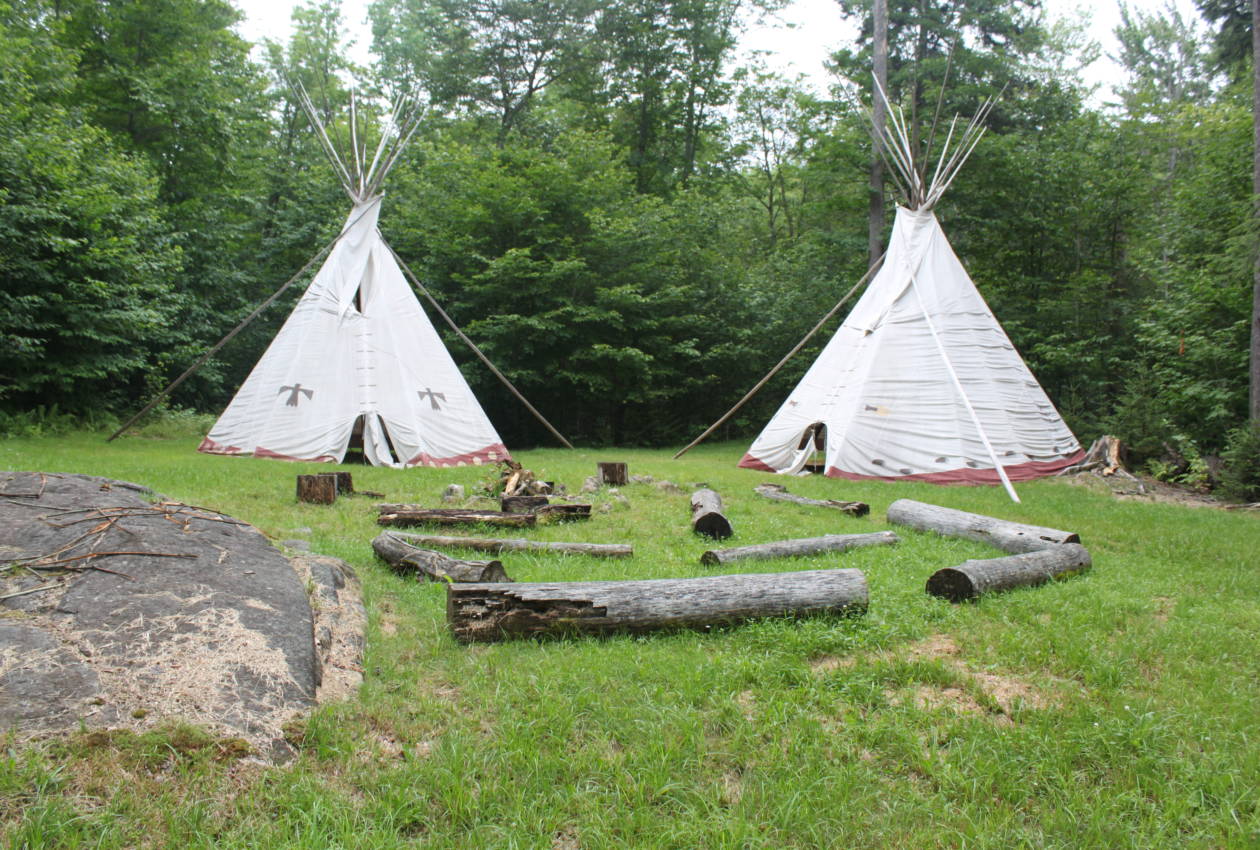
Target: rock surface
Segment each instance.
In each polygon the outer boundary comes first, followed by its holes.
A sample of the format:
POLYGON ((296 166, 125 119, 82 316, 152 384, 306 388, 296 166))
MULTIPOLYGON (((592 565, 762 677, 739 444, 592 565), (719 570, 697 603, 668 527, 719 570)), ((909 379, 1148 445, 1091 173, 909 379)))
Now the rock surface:
POLYGON ((321 699, 350 695, 361 677, 363 611, 353 570, 339 560, 303 553, 291 561, 253 527, 215 511, 167 501, 139 485, 82 475, 0 471, 0 598, 0 668, 0 728, 36 734, 83 726, 144 728, 173 717, 246 738, 264 754, 283 754, 282 725, 321 699))

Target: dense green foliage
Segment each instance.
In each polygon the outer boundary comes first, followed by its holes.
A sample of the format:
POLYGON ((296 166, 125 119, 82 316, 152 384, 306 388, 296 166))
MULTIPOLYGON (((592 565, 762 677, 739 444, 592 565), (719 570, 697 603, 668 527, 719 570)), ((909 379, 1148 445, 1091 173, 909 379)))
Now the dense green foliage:
MULTIPOLYGON (((836 55, 833 95, 820 98, 758 66, 738 67, 734 48, 751 6, 731 0, 376 0, 371 9, 377 65, 365 70, 348 61, 337 0, 313 1, 296 11, 292 40, 253 51, 231 28, 239 13, 225 0, 0 0, 0 276, 0 414, 13 418, 43 406, 75 414, 126 413, 174 376, 295 271, 334 234, 346 207, 288 86, 298 79, 332 119, 352 84, 372 96, 416 90, 430 102, 427 120, 388 182, 384 234, 492 358, 568 436, 584 442, 678 444, 715 418, 753 384, 865 270, 867 136, 851 90, 866 90, 867 36, 836 55)), ((1179 445, 1215 455, 1244 417, 1253 238, 1250 222, 1251 90, 1217 76, 1218 61, 1247 62, 1212 42, 1201 22, 1127 12, 1119 33, 1127 76, 1116 105, 1096 107, 1071 68, 1090 47, 1027 0, 892 3, 890 94, 914 114, 924 145, 940 91, 946 115, 1007 87, 984 140, 938 210, 953 244, 1014 341, 1084 442, 1110 428, 1152 459, 1179 445)), ((173 404, 208 411, 221 408, 284 317, 287 296, 176 394, 173 404)), ((547 436, 452 337, 451 348, 508 443, 527 446, 547 436)), ((822 342, 817 339, 730 427, 733 436, 764 420, 822 342)), ((845 0, 836 14, 864 21, 864 0, 845 0)), ((1222 26, 1234 26, 1230 3, 1207 9, 1222 26)))
MULTIPOLYGON (((0 442, 0 468, 70 469, 144 483, 173 498, 230 512, 278 540, 308 538, 314 551, 349 560, 363 583, 369 617, 363 685, 357 698, 324 707, 286 727, 298 757, 274 767, 242 757, 240 741, 177 725, 132 732, 78 731, 0 750, 0 844, 17 848, 608 848, 874 848, 1099 848, 1254 848, 1260 840, 1260 753, 1257 749, 1260 606, 1256 564, 1260 527, 1256 514, 1123 499, 1056 478, 1020 485, 1025 503, 1014 506, 999 488, 943 488, 921 483, 844 482, 842 495, 870 503, 871 515, 861 518, 758 498, 751 487, 771 476, 734 468, 745 443, 703 445, 677 462, 658 449, 536 450, 518 454, 524 465, 574 490, 602 459, 628 460, 632 474, 710 483, 722 493, 740 545, 794 536, 881 531, 890 501, 906 497, 1078 532, 1094 557, 1093 570, 1075 578, 955 606, 924 594, 924 581, 935 569, 997 554, 985 545, 902 529, 900 544, 820 557, 759 562, 765 572, 854 567, 867 574, 872 604, 864 617, 778 619, 707 630, 460 646, 449 636, 443 586, 393 574, 375 559, 367 542, 377 533, 371 499, 341 498, 332 506, 298 504, 293 498, 293 473, 329 468, 197 455, 198 430, 170 440, 138 435, 104 445, 98 432, 0 442)), ((632 483, 621 506, 605 490, 592 500, 618 506, 585 522, 522 530, 531 539, 633 543, 634 558, 611 560, 537 553, 503 554, 504 566, 517 581, 667 578, 714 574, 698 558, 713 543, 690 533, 686 495, 632 483)), ((487 470, 356 468, 353 483, 395 499, 433 503, 450 481, 474 489, 487 470)), ((814 476, 791 481, 791 490, 820 499, 837 496, 836 481, 814 476)))

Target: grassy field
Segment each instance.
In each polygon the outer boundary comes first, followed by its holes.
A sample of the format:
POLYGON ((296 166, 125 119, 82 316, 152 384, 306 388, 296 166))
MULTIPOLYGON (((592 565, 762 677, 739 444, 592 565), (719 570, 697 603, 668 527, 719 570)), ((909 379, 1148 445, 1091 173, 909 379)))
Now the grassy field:
MULTIPOLYGON (((1094 570, 1078 578, 956 606, 926 596, 923 582, 937 568, 998 553, 983 546, 904 530, 902 544, 810 559, 771 561, 745 572, 860 567, 868 576, 872 606, 865 617, 765 621, 707 631, 459 646, 444 625, 444 588, 395 577, 373 558, 368 542, 376 532, 370 499, 341 499, 331 508, 296 504, 293 479, 305 465, 196 455, 191 435, 133 437, 105 445, 100 434, 0 442, 0 468, 84 472, 141 482, 164 494, 248 519, 276 540, 308 535, 314 551, 344 558, 359 570, 370 615, 364 685, 357 701, 324 707, 291 731, 300 756, 286 766, 266 766, 193 729, 167 726, 142 735, 78 733, 26 747, 8 739, 0 766, 0 827, 13 847, 602 848, 1260 847, 1260 515, 1130 501, 1058 480, 1024 484, 1016 506, 999 489, 790 479, 793 493, 868 501, 873 514, 861 519, 756 498, 751 488, 772 477, 734 468, 744 444, 705 446, 674 462, 664 450, 535 450, 517 455, 528 468, 575 491, 599 460, 627 460, 632 473, 719 489, 736 528, 735 545, 799 536, 884 530, 886 506, 901 496, 1078 532, 1094 556, 1094 570)), ((690 534, 686 496, 632 484, 622 490, 629 502, 582 524, 528 530, 533 539, 634 543, 633 560, 505 554, 502 561, 516 580, 577 580, 696 576, 714 572, 698 563, 706 543, 690 534)), ((356 487, 385 492, 389 501, 436 502, 446 483, 479 484, 486 470, 394 470, 353 467, 356 487)))

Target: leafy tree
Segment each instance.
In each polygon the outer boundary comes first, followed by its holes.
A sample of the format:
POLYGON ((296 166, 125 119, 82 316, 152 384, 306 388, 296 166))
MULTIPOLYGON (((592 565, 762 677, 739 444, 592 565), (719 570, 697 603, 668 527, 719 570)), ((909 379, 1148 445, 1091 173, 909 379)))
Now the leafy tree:
POLYGON ((88 124, 60 102, 73 87, 76 55, 54 42, 44 10, 35 4, 0 4, 0 99, 7 105, 0 113, 0 276, 6 283, 0 290, 0 405, 13 411, 45 404, 80 414, 119 405, 142 388, 145 374, 174 342, 170 326, 182 305, 172 286, 181 262, 158 201, 158 184, 142 160, 133 159, 118 149, 107 133, 88 124))

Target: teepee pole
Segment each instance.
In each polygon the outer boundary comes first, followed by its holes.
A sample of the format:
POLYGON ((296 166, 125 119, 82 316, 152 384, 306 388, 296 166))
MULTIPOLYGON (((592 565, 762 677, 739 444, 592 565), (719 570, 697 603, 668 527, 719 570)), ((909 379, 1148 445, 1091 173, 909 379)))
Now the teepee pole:
POLYGON ((383 238, 382 242, 386 247, 414 286, 429 302, 450 327, 460 338, 505 386, 566 448, 573 449, 573 445, 523 396, 506 376, 496 368, 488 358, 470 338, 466 336, 424 286, 403 260, 383 238))
POLYGON ((836 314, 839 310, 862 286, 868 282, 880 266, 887 252, 879 256, 862 277, 837 303, 774 367, 727 412, 698 437, 674 455, 672 459, 677 459, 704 440, 732 416, 766 384, 792 357, 796 355, 820 328, 836 314))
POLYGON ((185 371, 152 399, 138 412, 117 429, 105 442, 111 442, 170 395, 179 386, 203 366, 208 360, 231 340, 269 306, 289 287, 300 278, 318 261, 327 256, 336 245, 351 228, 368 211, 364 210, 331 241, 318 252, 296 273, 250 313, 246 318, 206 352, 185 371))
POLYGON ((992 461, 1002 483, 1011 499, 1018 504, 1020 500, 997 456, 973 406, 968 397, 939 336, 919 292, 916 276, 911 276, 911 285, 933 339, 957 391, 963 402, 992 461))

